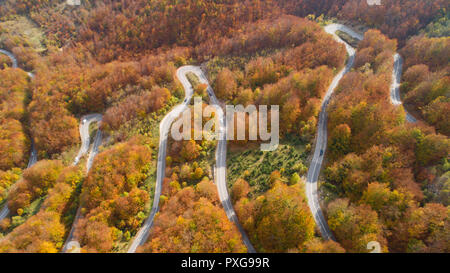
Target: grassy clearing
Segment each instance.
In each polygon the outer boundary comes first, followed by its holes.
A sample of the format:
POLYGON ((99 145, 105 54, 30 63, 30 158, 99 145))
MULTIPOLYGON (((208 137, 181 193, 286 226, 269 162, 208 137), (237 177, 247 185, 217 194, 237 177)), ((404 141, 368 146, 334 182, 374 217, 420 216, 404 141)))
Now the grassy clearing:
POLYGON ((242 149, 237 151, 229 151, 227 158, 227 183, 230 188, 239 177, 246 180, 252 188, 252 194, 260 195, 269 189, 269 180, 270 174, 274 171, 279 171, 285 177, 291 177, 296 171, 299 175, 303 175, 307 170, 307 159, 309 151, 305 148, 308 143, 302 141, 294 136, 287 136, 281 142, 276 151, 268 152, 264 152, 260 150, 259 145, 251 148, 242 149))
POLYGON ((21 38, 29 44, 27 45, 31 47, 37 52, 42 52, 46 50, 44 45, 45 41, 45 37, 43 32, 33 22, 27 18, 23 16, 17 16, 15 20, 6 21, 0 23, 0 45, 6 38, 6 36, 17 36, 21 38))

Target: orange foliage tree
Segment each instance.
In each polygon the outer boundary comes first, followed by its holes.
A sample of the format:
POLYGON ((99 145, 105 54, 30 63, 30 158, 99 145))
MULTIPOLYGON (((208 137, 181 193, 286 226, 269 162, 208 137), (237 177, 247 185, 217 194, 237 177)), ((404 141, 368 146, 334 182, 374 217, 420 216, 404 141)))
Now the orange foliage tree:
POLYGON ((138 251, 143 252, 172 253, 203 253, 207 252, 219 253, 236 252, 245 253, 247 250, 235 225, 227 219, 227 217, 220 205, 215 185, 210 180, 203 180, 194 187, 190 186, 179 189, 179 187, 172 183, 173 190, 169 199, 165 201, 160 214, 156 217, 154 227, 147 243, 138 251))
POLYGON ((143 139, 134 139, 125 143, 120 143, 97 155, 96 159, 84 183, 81 196, 82 218, 77 222, 75 234, 84 250, 91 252, 110 252, 117 241, 130 239, 131 234, 136 232, 145 217, 144 210, 146 204, 149 200, 149 195, 145 188, 144 183, 147 178, 151 163, 150 150, 144 144, 143 139))

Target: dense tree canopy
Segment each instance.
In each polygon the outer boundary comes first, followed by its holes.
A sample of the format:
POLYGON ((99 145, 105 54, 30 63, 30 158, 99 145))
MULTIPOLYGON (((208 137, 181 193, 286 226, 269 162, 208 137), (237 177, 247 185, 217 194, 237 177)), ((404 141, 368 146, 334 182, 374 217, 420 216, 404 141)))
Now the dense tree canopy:
POLYGON ((50 188, 54 186, 63 168, 61 161, 41 160, 32 167, 24 171, 22 180, 15 185, 11 190, 8 196, 8 207, 13 214, 19 214, 37 198, 45 196, 50 188))
POLYGON ((377 213, 370 209, 370 207, 362 205, 358 206, 349 205, 348 200, 342 199, 338 199, 329 204, 327 213, 329 226, 334 233, 337 239, 348 252, 368 252, 367 245, 370 241, 376 241, 380 243, 386 251, 386 241, 383 237, 382 232, 382 226, 378 221, 377 213))
POLYGON ((450 38, 446 37, 438 38, 414 37, 407 42, 406 46, 401 50, 405 57, 405 74, 404 72, 401 91, 404 93, 405 103, 408 110, 412 110, 416 115, 420 115, 426 122, 436 127, 437 131, 448 136, 450 135, 450 121, 448 113, 450 108, 450 78, 448 65, 450 61, 450 38))
MULTIPOLYGON (((441 200, 429 189, 436 187, 437 179, 431 174, 430 169, 438 169, 437 176, 446 171, 445 163, 450 151, 450 141, 447 136, 435 133, 433 129, 423 124, 407 125, 402 107, 396 107, 389 103, 389 94, 393 63, 393 55, 396 50, 396 42, 388 39, 378 31, 369 30, 365 33, 364 40, 359 43, 355 63, 355 71, 348 73, 342 80, 337 90, 337 94, 330 106, 328 127, 330 131, 329 146, 331 157, 325 172, 324 189, 346 199, 337 199, 329 204, 327 213, 329 225, 338 240, 348 252, 366 252, 366 243, 373 240, 381 243, 383 251, 406 252, 418 252, 434 250, 444 251, 448 227, 444 224, 432 239, 424 235, 419 240, 416 235, 406 234, 404 230, 412 215, 424 209, 419 202, 426 203, 432 200, 441 200), (438 246, 433 240, 441 241, 438 246), (435 236, 443 236, 437 240, 435 236)), ((433 96, 433 90, 437 93, 445 91, 445 84, 440 83, 433 89, 430 78, 429 69, 438 70, 443 66, 448 65, 448 60, 431 56, 448 56, 443 46, 436 44, 432 41, 426 46, 419 45, 417 38, 413 38, 402 51, 408 54, 421 57, 406 58, 406 66, 411 66, 405 73, 404 88, 422 88, 422 97, 433 96), (426 64, 417 64, 418 60, 426 64)), ((436 215, 444 207, 439 204, 428 203, 425 211, 436 215)), ((439 117, 439 112, 434 114, 439 117)))
POLYGON ((0 71, 0 169, 5 171, 15 167, 23 168, 27 164, 30 148, 30 140, 25 130, 26 102, 29 92, 29 83, 27 74, 21 70, 8 68, 0 71))
POLYGON ((194 187, 190 186, 180 189, 180 185, 176 182, 170 184, 173 189, 167 201, 165 201, 160 214, 156 217, 153 229, 147 242, 140 250, 141 252, 172 253, 208 253, 247 252, 246 248, 236 227, 233 223, 228 220, 224 210, 220 207, 216 187, 212 182, 206 179, 200 182, 194 187))
MULTIPOLYGON (((78 167, 66 167, 61 172, 57 179, 54 187, 50 189, 38 213, 28 219, 22 224, 12 231, 5 237, 0 240, 0 252, 23 252, 27 253, 31 252, 38 253, 56 253, 62 248, 65 237, 70 229, 73 218, 70 217, 70 206, 74 204, 76 188, 83 180, 83 173, 78 167)), ((2 224, 2 229, 7 230, 10 223, 8 218, 2 224)))
MULTIPOLYGON (((239 188, 245 188, 245 180, 234 184, 232 192, 238 196, 243 196, 235 204, 235 209, 240 221, 248 234, 257 251, 264 252, 285 252, 294 249, 301 249, 303 245, 314 237, 315 222, 308 207, 301 183, 289 186, 277 180, 274 183, 272 188, 263 195, 253 200, 249 199, 239 188)), ((237 197, 232 198, 237 200, 237 197)))
MULTIPOLYGON (((367 252, 366 243, 375 239, 382 243, 383 251, 406 252, 449 252, 448 210, 449 134, 449 39, 446 34, 449 4, 446 0, 384 0, 381 6, 368 6, 367 0, 286 0, 272 1, 250 0, 128 0, 116 1, 104 0, 82 1, 82 6, 70 7, 62 0, 6 0, 0 3, 0 22, 14 22, 24 15, 45 33, 44 48, 40 53, 23 37, 1 26, 0 47, 15 53, 21 68, 37 75, 31 80, 22 69, 11 69, 11 60, 0 54, 0 202, 7 197, 12 216, 0 223, 0 229, 7 234, 0 242, 0 252, 55 252, 61 249, 79 203, 82 208, 75 234, 86 252, 122 251, 147 215, 150 196, 153 148, 158 144, 158 123, 169 108, 182 100, 184 91, 176 78, 176 69, 184 64, 203 63, 218 98, 225 103, 248 105, 280 105, 280 131, 284 141, 290 135, 305 143, 307 152, 315 135, 321 102, 334 75, 344 66, 346 55, 344 47, 323 31, 321 25, 333 17, 372 28, 358 45, 354 69, 343 78, 329 107, 327 164, 324 173, 328 222, 339 243, 315 239, 315 226, 304 195, 301 175, 308 168, 300 161, 291 169, 267 170, 267 191, 258 193, 243 179, 232 181, 231 196, 240 220, 258 251, 273 252, 367 252), (80 145, 79 118, 88 113, 103 113, 102 129, 108 137, 89 174, 84 179, 81 169, 62 166, 80 145), (427 124, 407 125, 403 108, 389 104, 389 88, 392 78, 393 56, 399 45, 405 61, 401 90, 405 108, 427 124), (32 138, 42 161, 24 171, 30 152, 32 138), (146 137, 130 139, 135 134, 146 137)), ((188 141, 174 142, 170 139, 161 211, 143 252, 246 252, 236 226, 229 221, 220 205, 212 178, 211 164, 216 142, 209 141, 188 141)), ((195 93, 206 98, 205 85, 194 85, 195 93)), ((248 114, 236 122, 248 125, 248 114)), ((235 145, 249 143, 232 142, 231 149, 240 149, 235 145)))
POLYGON ((88 252, 111 252, 116 243, 130 239, 130 235, 135 233, 144 219, 144 209, 150 197, 144 185, 151 164, 150 149, 143 145, 142 140, 135 139, 128 142, 118 144, 98 155, 83 185, 81 196, 82 215, 76 226, 75 234, 84 250, 88 252))

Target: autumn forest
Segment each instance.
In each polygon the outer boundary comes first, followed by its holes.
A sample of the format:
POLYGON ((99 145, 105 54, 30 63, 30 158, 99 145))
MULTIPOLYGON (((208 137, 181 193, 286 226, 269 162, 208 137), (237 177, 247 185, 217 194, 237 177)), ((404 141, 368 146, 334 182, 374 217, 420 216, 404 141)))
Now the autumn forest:
MULTIPOLYGON (((376 242, 384 253, 449 253, 450 247, 450 8, 447 0, 382 0, 380 6, 369 6, 366 0, 119 0, 82 0, 80 5, 69 5, 66 0, 4 0, 0 7, 0 253, 114 252, 167 253, 353 253, 370 252, 369 243, 376 242), (273 151, 260 150, 261 140, 211 140, 206 138, 177 140, 170 133, 171 124, 181 121, 180 108, 195 110, 187 86, 192 90, 192 97, 201 97, 201 110, 210 107, 279 105, 279 146, 273 151)), ((246 127, 246 136, 250 135, 250 113, 244 112, 234 118, 235 126, 246 127)), ((220 118, 217 111, 203 121, 202 126, 220 118)))

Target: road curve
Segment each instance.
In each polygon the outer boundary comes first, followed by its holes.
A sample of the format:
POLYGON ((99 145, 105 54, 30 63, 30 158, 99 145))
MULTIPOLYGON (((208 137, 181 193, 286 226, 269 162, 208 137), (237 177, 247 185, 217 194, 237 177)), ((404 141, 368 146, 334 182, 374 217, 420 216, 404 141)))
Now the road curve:
POLYGON ((0 49, 0 53, 8 56, 11 60, 12 64, 12 68, 16 68, 18 67, 18 63, 17 60, 14 55, 10 52, 3 49, 0 49))
MULTIPOLYGON (((37 161, 37 151, 36 151, 33 139, 31 139, 31 151, 29 161, 27 167, 28 168, 32 167, 37 161)), ((4 54, 8 56, 11 60, 12 64, 12 68, 16 68, 18 67, 17 60, 14 55, 10 52, 2 49, 0 49, 0 54, 4 54)), ((0 221, 7 217, 8 216, 10 211, 6 203, 1 210, 0 213, 0 221)), ((28 75, 32 78, 35 76, 30 72, 28 72, 28 75)))
MULTIPOLYGON (((402 102, 400 96, 400 92, 399 92, 402 73, 402 69, 403 61, 401 56, 397 53, 395 53, 394 56, 394 66, 392 78, 392 82, 390 88, 390 95, 391 103, 394 105, 402 105, 402 102)), ((404 109, 406 116, 406 120, 411 123, 416 123, 417 121, 413 116, 404 109)))
POLYGON ((354 38, 362 40, 363 36, 357 33, 345 26, 338 24, 332 24, 325 27, 325 31, 330 34, 332 34, 336 41, 345 45, 349 57, 346 66, 336 75, 328 89, 323 101, 320 111, 314 155, 307 174, 306 193, 309 206, 316 223, 319 227, 323 238, 327 240, 335 240, 321 209, 319 200, 317 183, 324 157, 327 145, 327 107, 330 101, 331 96, 341 80, 346 73, 349 72, 353 64, 355 56, 355 49, 346 43, 334 33, 339 30, 345 32, 354 38))
POLYGON ((89 148, 90 144, 90 142, 89 127, 92 122, 96 122, 99 123, 102 119, 102 115, 100 114, 88 114, 90 115, 82 116, 80 124, 79 129, 81 141, 81 146, 77 155, 73 163, 74 166, 78 164, 82 156, 86 154, 89 148))
POLYGON ((215 173, 214 177, 220 200, 228 218, 231 221, 236 225, 240 233, 249 253, 257 253, 250 241, 245 231, 239 222, 228 193, 226 181, 226 157, 227 153, 226 128, 226 118, 217 98, 206 77, 200 67, 194 67, 190 71, 198 77, 200 82, 207 85, 207 92, 211 102, 211 105, 216 108, 217 113, 220 125, 218 140, 215 157, 216 161, 215 173))
POLYGON ((139 231, 138 232, 135 237, 127 252, 132 253, 136 252, 137 248, 145 243, 149 236, 151 227, 152 227, 155 215, 159 210, 159 203, 163 180, 165 176, 166 150, 169 131, 173 122, 183 111, 187 109, 194 92, 192 87, 186 76, 186 73, 193 69, 193 66, 182 66, 177 71, 177 76, 184 88, 185 92, 185 98, 182 104, 178 105, 164 117, 160 124, 160 135, 157 168, 157 175, 155 189, 154 198, 150 214, 139 231))
MULTIPOLYGON (((98 123, 98 127, 100 128, 100 124, 102 120, 102 114, 89 114, 81 118, 80 126, 79 128, 81 141, 82 141, 80 149, 73 163, 74 166, 78 164, 82 156, 85 155, 89 148, 90 144, 90 139, 89 128, 91 123, 96 122, 98 123)), ((94 142, 88 156, 88 159, 86 163, 86 172, 87 174, 92 166, 93 161, 98 152, 98 149, 101 144, 102 140, 102 133, 100 129, 98 129, 95 137, 94 142)), ((67 252, 74 243, 77 244, 78 242, 73 240, 73 235, 75 230, 75 226, 80 217, 81 213, 81 206, 79 206, 69 234, 62 249, 62 252, 67 252)))

